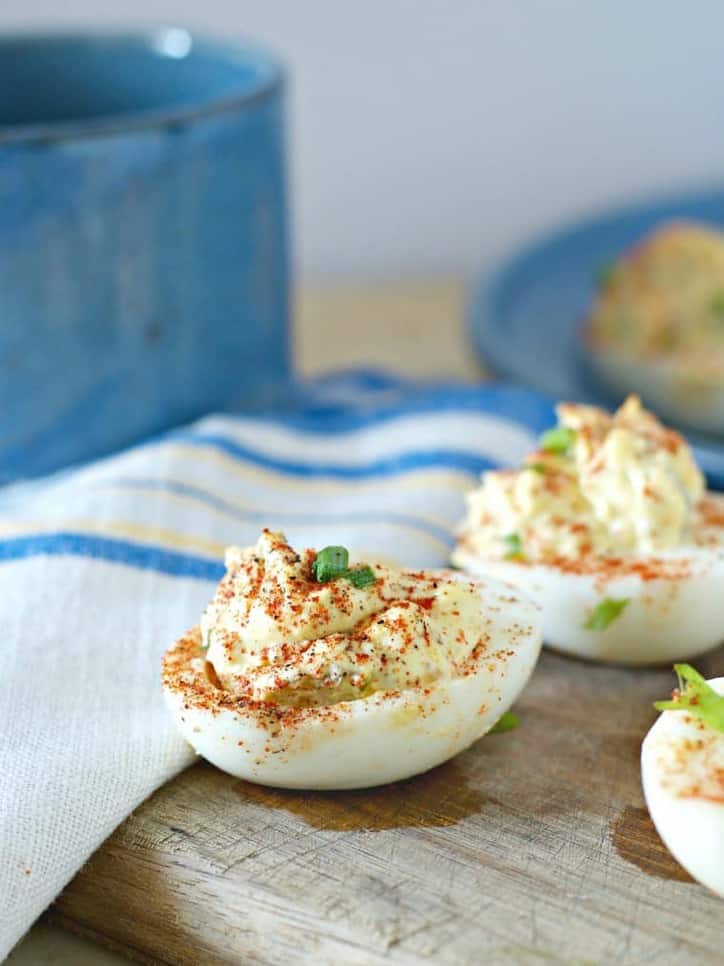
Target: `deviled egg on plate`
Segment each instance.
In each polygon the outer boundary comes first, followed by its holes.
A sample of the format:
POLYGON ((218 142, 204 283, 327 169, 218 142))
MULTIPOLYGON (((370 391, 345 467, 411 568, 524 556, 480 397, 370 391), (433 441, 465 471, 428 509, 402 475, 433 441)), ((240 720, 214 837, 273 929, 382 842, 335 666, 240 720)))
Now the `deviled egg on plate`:
POLYGON ((676 665, 680 683, 671 701, 656 702, 656 707, 662 712, 643 742, 641 756, 642 782, 649 813, 662 839, 672 854, 691 875, 720 896, 724 897, 724 677, 707 681, 689 665, 676 665))
POLYGON ((654 664, 689 658, 713 648, 724 639, 724 497, 706 492, 705 481, 683 436, 665 427, 632 395, 614 415, 591 405, 560 404, 557 408, 559 425, 545 433, 538 448, 519 468, 485 472, 481 486, 468 496, 468 509, 451 562, 471 575, 496 577, 520 587, 544 608, 544 641, 556 649, 585 658, 631 665, 654 664))
POLYGON ((256 546, 226 551, 226 572, 198 626, 171 647, 164 657, 162 678, 166 700, 184 737, 204 758, 233 775, 271 786, 316 789, 367 787, 402 779, 429 769, 456 755, 492 728, 519 695, 534 668, 541 646, 540 608, 514 589, 492 580, 469 580, 451 571, 394 570, 378 564, 349 566, 348 552, 342 546, 296 552, 281 534, 264 530, 256 546))
POLYGON ((600 280, 599 292, 584 329, 591 366, 614 392, 625 393, 634 388, 665 417, 702 431, 724 434, 724 233, 713 226, 681 221, 661 225, 608 268, 600 280))

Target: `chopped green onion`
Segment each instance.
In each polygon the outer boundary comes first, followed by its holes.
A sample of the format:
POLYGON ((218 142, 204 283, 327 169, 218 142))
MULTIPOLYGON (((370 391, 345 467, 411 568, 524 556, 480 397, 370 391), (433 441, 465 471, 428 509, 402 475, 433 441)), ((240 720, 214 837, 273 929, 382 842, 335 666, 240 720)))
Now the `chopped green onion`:
POLYGON ((519 723, 519 718, 512 711, 508 711, 503 714, 493 726, 488 733, 493 734, 498 734, 508 732, 518 727, 519 723))
POLYGON ((522 470, 526 470, 534 472, 540 475, 542 475, 546 472, 547 468, 546 464, 542 462, 533 462, 529 463, 525 463, 521 468, 522 470))
POLYGON ((317 582, 324 583, 344 575, 348 568, 349 560, 349 554, 347 548, 340 546, 328 546, 319 551, 312 565, 312 572, 317 582))
POLYGON ((616 599, 606 598, 595 607, 584 625, 584 629, 591 630, 602 631, 607 629, 613 621, 619 617, 630 601, 630 599, 616 599))
POLYGON ((612 283, 616 273, 616 262, 609 262, 601 265, 596 272, 596 281, 599 289, 604 289, 612 283))
POLYGON ((685 710, 698 717, 713 729, 724 733, 724 695, 720 695, 711 687, 703 676, 688 664, 675 664, 674 669, 678 677, 679 691, 678 695, 672 699, 654 702, 654 707, 658 710, 685 710))
POLYGON ((542 436, 539 443, 540 448, 546 452, 558 454, 564 454, 569 450, 575 438, 575 430, 567 427, 557 426, 546 431, 542 436))
POLYGON ((709 309, 718 316, 724 316, 724 290, 718 290, 712 294, 709 303, 709 309))
POLYGON ((319 551, 312 564, 312 574, 317 582, 324 583, 343 578, 349 580, 357 589, 369 586, 375 583, 377 579, 372 568, 368 566, 364 566, 349 570, 349 551, 343 546, 328 546, 319 551))
POLYGON ((368 566, 364 566, 359 568, 348 570, 342 576, 351 583, 358 589, 373 585, 377 579, 372 568, 368 566))
POLYGON ((507 535, 502 539, 506 547, 505 559, 512 559, 521 558, 523 555, 522 543, 520 537, 517 533, 512 533, 507 535))

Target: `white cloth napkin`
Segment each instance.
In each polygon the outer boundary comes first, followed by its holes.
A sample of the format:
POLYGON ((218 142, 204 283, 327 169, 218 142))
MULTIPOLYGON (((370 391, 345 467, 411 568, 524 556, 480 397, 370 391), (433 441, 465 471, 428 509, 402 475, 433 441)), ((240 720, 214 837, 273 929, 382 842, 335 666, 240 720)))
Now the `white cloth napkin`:
POLYGON ((296 413, 265 420, 217 415, 103 461, 46 480, 0 490, 0 929, 1 960, 104 839, 150 793, 189 764, 194 757, 168 720, 159 689, 159 662, 163 650, 198 619, 220 574, 224 545, 254 542, 262 525, 282 529, 297 546, 347 545, 364 554, 392 556, 416 567, 445 563, 452 527, 463 513, 463 495, 486 465, 518 461, 552 416, 549 404, 535 395, 516 389, 439 387, 422 391, 363 376, 349 376, 318 385, 296 413))

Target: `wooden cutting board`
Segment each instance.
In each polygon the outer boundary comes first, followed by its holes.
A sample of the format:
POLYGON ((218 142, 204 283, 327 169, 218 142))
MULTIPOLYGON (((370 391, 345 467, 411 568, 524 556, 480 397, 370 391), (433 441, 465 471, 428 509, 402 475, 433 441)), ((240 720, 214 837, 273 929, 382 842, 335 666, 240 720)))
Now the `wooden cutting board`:
MULTIPOLYGON (((370 791, 306 794, 265 789, 232 778, 201 762, 147 800, 110 838, 59 898, 50 916, 63 925, 93 937, 143 962, 195 964, 238 963, 508 963, 721 964, 724 954, 724 903, 690 880, 664 849, 645 812, 639 781, 639 743, 655 716, 650 702, 671 690, 671 671, 634 671, 590 665, 546 653, 517 708, 522 725, 511 733, 486 737, 453 761, 413 780, 370 791)), ((709 677, 722 672, 724 648, 697 664, 709 677)))

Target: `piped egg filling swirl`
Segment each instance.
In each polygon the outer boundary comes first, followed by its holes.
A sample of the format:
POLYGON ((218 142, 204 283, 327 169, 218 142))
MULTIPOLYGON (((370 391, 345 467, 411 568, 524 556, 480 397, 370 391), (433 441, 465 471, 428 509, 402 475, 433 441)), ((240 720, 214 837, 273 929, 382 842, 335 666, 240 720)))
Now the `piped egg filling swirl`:
POLYGON ((478 586, 442 572, 395 570, 379 565, 325 569, 323 555, 343 548, 295 552, 283 534, 264 530, 256 545, 249 548, 230 547, 226 554, 226 572, 199 624, 207 659, 221 687, 245 699, 293 707, 322 706, 366 697, 378 691, 396 691, 427 686, 439 678, 463 674, 466 663, 486 646, 485 621, 481 621, 481 601, 478 586))
POLYGON ((700 502, 705 493, 705 481, 683 436, 663 425, 641 406, 639 399, 632 395, 613 415, 592 405, 561 404, 557 408, 558 426, 542 436, 539 450, 529 456, 519 469, 485 472, 481 486, 468 496, 468 513, 460 533, 461 540, 472 553, 491 559, 551 560, 557 558, 575 559, 587 556, 643 555, 674 550, 690 542, 699 521, 700 502))

